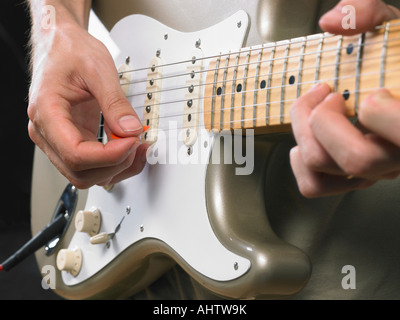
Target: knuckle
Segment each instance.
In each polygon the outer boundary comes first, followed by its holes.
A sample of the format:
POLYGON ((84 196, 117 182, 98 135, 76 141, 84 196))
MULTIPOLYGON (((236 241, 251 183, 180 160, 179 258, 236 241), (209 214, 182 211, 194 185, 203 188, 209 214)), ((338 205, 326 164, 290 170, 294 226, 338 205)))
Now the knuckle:
POLYGON ((65 155, 64 155, 62 159, 66 167, 70 170, 74 172, 78 172, 82 170, 82 162, 80 157, 75 153, 69 153, 65 155))
POLYGON ((122 95, 116 92, 113 92, 109 94, 107 100, 105 104, 105 107, 107 111, 111 111, 111 110, 115 112, 117 110, 121 109, 121 108, 126 106, 126 98, 122 95))
POLYGON ((320 188, 313 184, 309 181, 304 181, 298 184, 300 193, 306 198, 310 198, 309 199, 315 198, 319 196, 320 188))
POLYGON ((306 166, 307 167, 313 170, 320 170, 326 167, 329 161, 325 153, 322 152, 314 148, 311 150, 307 150, 306 152, 302 152, 303 161, 306 166))
POLYGON ((372 165, 372 161, 370 157, 366 156, 370 153, 363 151, 363 148, 353 148, 353 149, 345 153, 339 164, 343 171, 348 175, 358 177, 362 177, 368 174, 370 170, 372 165))

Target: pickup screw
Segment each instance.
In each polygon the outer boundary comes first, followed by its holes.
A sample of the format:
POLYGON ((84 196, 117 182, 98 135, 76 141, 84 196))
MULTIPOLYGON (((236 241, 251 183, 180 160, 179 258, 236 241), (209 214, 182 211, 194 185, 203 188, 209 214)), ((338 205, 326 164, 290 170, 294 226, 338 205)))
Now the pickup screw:
POLYGON ((195 43, 195 47, 198 48, 200 48, 201 43, 201 39, 198 39, 195 43))
POLYGON ((125 64, 126 62, 127 66, 130 62, 130 56, 127 56, 125 60, 125 64))

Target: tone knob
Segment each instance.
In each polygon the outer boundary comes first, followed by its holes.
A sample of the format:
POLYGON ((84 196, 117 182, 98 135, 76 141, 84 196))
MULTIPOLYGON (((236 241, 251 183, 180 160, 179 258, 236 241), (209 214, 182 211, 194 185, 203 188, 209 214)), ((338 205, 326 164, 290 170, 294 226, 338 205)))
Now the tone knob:
POLYGON ((75 219, 75 227, 77 231, 82 232, 88 233, 91 237, 95 235, 99 232, 101 224, 101 218, 100 211, 97 209, 94 209, 85 211, 82 210, 77 212, 75 219))
POLYGON ((61 249, 58 253, 56 261, 57 267, 60 271, 66 271, 70 273, 71 275, 76 276, 80 271, 82 263, 82 254, 80 249, 71 250, 69 249, 61 249))

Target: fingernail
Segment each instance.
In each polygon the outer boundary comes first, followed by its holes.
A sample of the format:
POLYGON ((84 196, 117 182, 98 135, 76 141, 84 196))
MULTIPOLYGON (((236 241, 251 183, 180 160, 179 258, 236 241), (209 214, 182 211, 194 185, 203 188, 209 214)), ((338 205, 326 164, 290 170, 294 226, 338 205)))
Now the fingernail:
POLYGON ((131 115, 128 115, 121 118, 120 117, 119 124, 123 131, 128 132, 142 131, 142 125, 138 118, 135 117, 131 115))

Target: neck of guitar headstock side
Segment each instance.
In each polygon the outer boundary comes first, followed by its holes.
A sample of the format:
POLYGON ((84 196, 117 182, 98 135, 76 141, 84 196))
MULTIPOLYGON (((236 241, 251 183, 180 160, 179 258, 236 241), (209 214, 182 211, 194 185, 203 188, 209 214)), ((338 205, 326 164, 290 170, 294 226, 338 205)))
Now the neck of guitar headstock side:
POLYGON ((222 131, 240 129, 255 129, 256 134, 271 132, 282 132, 290 130, 290 108, 293 102, 317 83, 324 82, 331 85, 332 91, 342 93, 345 100, 348 117, 356 116, 359 105, 367 95, 381 87, 386 87, 400 97, 400 20, 395 20, 378 27, 375 31, 360 35, 345 37, 325 33, 267 44, 259 47, 244 48, 237 52, 224 53, 210 62, 206 78, 204 98, 204 121, 207 130, 222 131))

